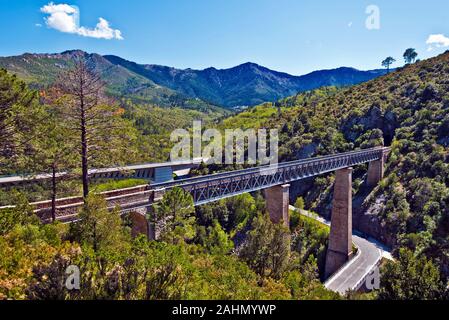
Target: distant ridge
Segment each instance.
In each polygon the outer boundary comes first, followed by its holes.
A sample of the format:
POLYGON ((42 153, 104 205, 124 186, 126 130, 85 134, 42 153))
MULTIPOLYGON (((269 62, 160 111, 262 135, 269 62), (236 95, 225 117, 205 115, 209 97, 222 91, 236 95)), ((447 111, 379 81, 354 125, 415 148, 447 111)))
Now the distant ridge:
POLYGON ((224 69, 209 68, 202 70, 187 69, 183 70, 157 65, 142 65, 114 56, 103 56, 113 64, 122 66, 161 85, 188 95, 204 99, 225 107, 232 107, 244 105, 256 105, 268 101, 273 101, 302 92, 325 86, 348 86, 368 81, 385 74, 385 70, 360 71, 353 68, 344 68, 316 71, 303 76, 295 76, 285 73, 272 70, 254 63, 248 62, 232 68, 224 69))
POLYGON ((0 65, 35 86, 44 86, 50 84, 61 70, 70 66, 76 58, 83 57, 90 61, 100 73, 107 84, 108 91, 111 95, 129 98, 139 103, 149 103, 165 106, 178 106, 192 108, 205 108, 209 105, 214 105, 230 108, 238 106, 250 106, 269 101, 275 101, 302 92, 325 86, 348 86, 365 82, 385 74, 385 70, 362 71, 352 68, 345 67, 334 69, 317 71, 301 76, 295 76, 285 73, 272 70, 254 63, 248 62, 229 69, 217 69, 212 67, 202 70, 187 69, 183 70, 170 67, 150 64, 138 64, 113 55, 90 54, 80 50, 68 50, 61 53, 53 54, 36 54, 28 53, 18 56, 0 58, 0 65))

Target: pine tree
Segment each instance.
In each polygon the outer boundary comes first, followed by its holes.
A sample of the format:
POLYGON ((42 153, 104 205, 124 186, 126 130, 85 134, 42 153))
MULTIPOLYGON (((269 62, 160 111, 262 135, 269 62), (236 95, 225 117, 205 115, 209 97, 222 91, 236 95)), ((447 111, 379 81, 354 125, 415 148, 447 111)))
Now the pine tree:
POLYGON ((31 172, 29 156, 33 154, 33 140, 39 135, 37 123, 38 124, 44 121, 43 110, 39 103, 39 99, 38 92, 29 90, 24 82, 17 79, 16 76, 8 74, 6 70, 0 68, 0 170, 0 174, 15 172, 21 169, 26 169, 31 172))
POLYGON ((98 195, 89 195, 83 208, 79 214, 79 221, 71 225, 71 231, 72 237, 80 243, 90 245, 95 252, 104 251, 102 252, 119 253, 129 244, 130 238, 130 233, 123 227, 123 223, 120 214, 118 210, 109 210, 105 199, 98 195))
POLYGON ((418 54, 414 48, 409 48, 404 52, 403 56, 406 64, 410 64, 416 61, 418 54))
POLYGON ((77 133, 79 138, 78 143, 78 149, 81 165, 83 192, 85 198, 89 193, 89 179, 88 172, 89 168, 94 166, 99 167, 133 161, 133 147, 136 134, 130 123, 122 118, 123 110, 109 101, 103 93, 104 85, 99 74, 82 58, 75 63, 74 68, 62 73, 57 82, 57 86, 65 96, 60 101, 61 111, 69 124, 69 129, 77 133))
POLYGON ((63 115, 60 109, 56 107, 58 96, 57 92, 50 90, 45 94, 45 100, 48 104, 46 106, 46 115, 47 121, 41 124, 41 136, 35 141, 36 151, 36 155, 34 159, 34 166, 41 172, 48 172, 51 176, 51 195, 52 205, 51 212, 52 220, 56 221, 56 202, 58 187, 58 182, 63 179, 71 178, 70 171, 75 168, 78 162, 77 151, 76 146, 77 138, 73 131, 69 129, 69 125, 63 115))
POLYGON ((286 269, 290 255, 290 239, 289 230, 281 224, 274 224, 270 219, 267 213, 254 218, 252 225, 252 229, 248 234, 247 239, 240 252, 239 256, 257 273, 263 277, 268 277, 279 278, 286 269))
POLYGON ((382 66, 386 68, 387 68, 387 73, 391 72, 390 71, 390 66, 395 62, 397 61, 392 57, 390 57, 392 56, 388 57, 384 60, 382 62, 382 66))
POLYGON ((195 221, 194 212, 194 205, 192 196, 181 188, 175 187, 164 195, 163 200, 155 206, 155 215, 154 219, 157 224, 162 225, 161 230, 161 239, 167 241, 174 242, 178 239, 183 239, 187 237, 193 238, 194 234, 194 230, 193 225, 195 221))

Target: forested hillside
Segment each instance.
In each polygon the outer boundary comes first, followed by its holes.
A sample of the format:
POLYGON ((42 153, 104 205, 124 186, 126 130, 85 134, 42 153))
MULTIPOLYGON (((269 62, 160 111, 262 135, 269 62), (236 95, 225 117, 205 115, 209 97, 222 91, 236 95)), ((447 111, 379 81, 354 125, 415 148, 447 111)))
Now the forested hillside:
POLYGON ((210 109, 202 111, 193 109, 175 108, 166 108, 153 105, 134 104, 131 100, 126 100, 121 104, 126 111, 124 116, 132 121, 141 134, 139 141, 140 149, 137 162, 162 162, 169 161, 170 151, 174 144, 170 139, 171 132, 179 128, 190 129, 194 120, 201 120, 204 126, 210 126, 231 113, 221 109, 210 109))
POLYGON ((0 201, 6 200, 9 206, 0 208, 0 299, 271 299, 339 299, 339 295, 325 289, 320 282, 320 272, 327 243, 327 230, 314 221, 293 219, 290 229, 281 224, 274 224, 266 213, 265 202, 260 194, 254 196, 247 194, 195 208, 190 194, 177 187, 168 191, 160 202, 154 205, 148 218, 155 227, 158 238, 152 239, 133 233, 132 217, 125 215, 121 216, 118 207, 112 210, 97 192, 108 187, 125 186, 136 181, 111 181, 109 185, 97 186, 88 179, 87 168, 138 161, 140 157, 152 156, 150 150, 165 151, 168 145, 164 139, 173 128, 183 127, 197 116, 216 117, 196 111, 172 108, 168 109, 137 105, 128 100, 120 104, 105 97, 98 73, 90 69, 87 61, 82 61, 63 73, 53 85, 41 91, 30 90, 25 83, 5 70, 0 69, 0 132, 5 139, 0 140, 0 156, 1 172, 48 172, 52 178, 47 186, 29 185, 20 190, 11 187, 0 191, 0 201), (68 192, 84 195, 84 204, 78 213, 79 219, 69 224, 58 223, 56 200, 68 192), (33 197, 52 198, 51 224, 42 223, 29 204, 33 197), (69 291, 64 284, 65 269, 76 264, 83 276, 79 290, 69 291), (59 179, 55 174, 63 170, 70 170, 69 176, 59 179), (291 241, 290 232, 295 234, 291 241))
POLYGON ((136 103, 148 103, 166 107, 180 107, 188 109, 205 110, 219 110, 220 109, 195 97, 187 96, 163 86, 156 84, 151 80, 119 65, 113 64, 99 54, 90 54, 80 50, 71 50, 56 54, 26 54, 19 56, 0 58, 0 66, 17 75, 31 85, 33 88, 40 89, 44 88, 54 83, 61 72, 73 66, 75 62, 81 59, 85 60, 91 65, 94 70, 100 74, 102 79, 106 84, 106 92, 112 97, 119 100, 123 98, 132 100, 136 103))
POLYGON ((221 109, 215 106, 230 108, 241 106, 252 106, 268 101, 274 101, 301 92, 325 86, 334 86, 343 87, 364 82, 385 74, 385 70, 362 71, 351 68, 344 68, 316 71, 303 76, 293 76, 289 74, 275 71, 253 63, 246 63, 232 68, 219 70, 211 67, 204 70, 187 69, 183 70, 165 66, 140 64, 115 56, 108 55, 104 56, 94 53, 90 54, 80 50, 71 50, 56 54, 27 54, 11 57, 0 57, 0 66, 19 76, 36 88, 41 88, 47 86, 55 81, 59 73, 73 65, 78 59, 85 59, 99 72, 103 80, 107 85, 106 92, 111 96, 117 99, 131 99, 134 103, 145 104, 149 103, 163 107, 178 107, 203 111, 213 110, 217 112, 221 109))

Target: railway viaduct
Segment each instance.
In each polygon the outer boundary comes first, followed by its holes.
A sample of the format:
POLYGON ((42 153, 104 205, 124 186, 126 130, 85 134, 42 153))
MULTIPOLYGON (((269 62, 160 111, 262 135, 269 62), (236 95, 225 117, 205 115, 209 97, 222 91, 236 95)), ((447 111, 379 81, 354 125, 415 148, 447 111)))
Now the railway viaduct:
MULTIPOLYGON (((200 205, 241 194, 260 190, 264 191, 267 209, 273 222, 289 225, 289 183, 331 172, 336 172, 332 204, 331 227, 325 270, 325 278, 333 274, 351 258, 352 252, 352 167, 369 162, 366 183, 373 188, 383 177, 386 158, 390 148, 378 147, 374 148, 281 163, 275 166, 264 166, 197 177, 177 180, 172 180, 172 173, 177 170, 187 170, 199 164, 194 162, 136 166, 130 167, 93 170, 91 176, 106 178, 145 178, 151 180, 149 184, 126 189, 111 191, 102 193, 111 209, 119 206, 122 214, 129 214, 133 223, 133 234, 144 233, 154 239, 154 229, 146 218, 154 203, 161 199, 166 191, 176 187, 180 187, 191 194, 195 205, 200 205)), ((68 222, 76 220, 78 210, 84 204, 81 196, 57 200, 57 217, 59 221, 68 222)), ((49 221, 50 201, 32 203, 37 215, 44 221, 49 221)), ((22 182, 16 177, 8 177, 9 181, 22 182)))

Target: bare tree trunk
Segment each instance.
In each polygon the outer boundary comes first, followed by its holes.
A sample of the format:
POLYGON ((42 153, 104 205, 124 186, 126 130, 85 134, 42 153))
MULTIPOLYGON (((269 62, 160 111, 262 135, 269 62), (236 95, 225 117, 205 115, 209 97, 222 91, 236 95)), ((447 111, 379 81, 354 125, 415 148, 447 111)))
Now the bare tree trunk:
POLYGON ((51 207, 51 211, 52 221, 55 222, 56 220, 56 202, 57 190, 56 171, 56 167, 53 163, 52 168, 52 189, 51 202, 52 200, 51 207))
POLYGON ((72 122, 72 129, 77 131, 79 135, 79 154, 81 158, 82 184, 84 201, 89 196, 89 177, 88 172, 91 160, 98 143, 91 141, 97 139, 101 139, 97 135, 103 128, 103 124, 100 119, 104 119, 99 107, 102 91, 104 85, 98 74, 89 67, 84 59, 79 60, 73 69, 63 73, 59 81, 61 87, 61 91, 72 96, 72 101, 71 110, 66 111, 72 122))
POLYGON ((79 103, 81 138, 81 147, 82 169, 83 196, 85 200, 89 193, 88 167, 88 148, 87 141, 86 114, 85 93, 85 85, 86 85, 84 77, 86 76, 87 72, 86 66, 84 62, 81 62, 78 67, 79 77, 79 103))
POLYGON ((81 152, 82 160, 82 173, 83 193, 83 197, 86 199, 89 193, 89 189, 88 168, 87 144, 86 133, 86 121, 85 112, 84 108, 83 101, 81 101, 81 140, 82 148, 81 152))

